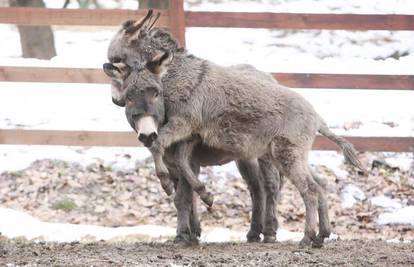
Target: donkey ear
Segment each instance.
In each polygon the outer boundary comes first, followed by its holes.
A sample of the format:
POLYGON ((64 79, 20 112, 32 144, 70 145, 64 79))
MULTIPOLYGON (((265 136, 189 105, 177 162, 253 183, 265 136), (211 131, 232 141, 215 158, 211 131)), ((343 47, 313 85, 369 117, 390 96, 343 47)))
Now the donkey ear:
POLYGON ((123 23, 123 29, 125 30, 125 34, 131 36, 132 36, 152 17, 153 11, 152 9, 149 9, 145 17, 140 20, 136 21, 130 20, 123 23))
POLYGON ((167 70, 169 65, 173 59, 173 53, 167 52, 162 52, 158 54, 151 60, 152 61, 147 62, 146 67, 153 73, 161 77, 165 74, 167 70))

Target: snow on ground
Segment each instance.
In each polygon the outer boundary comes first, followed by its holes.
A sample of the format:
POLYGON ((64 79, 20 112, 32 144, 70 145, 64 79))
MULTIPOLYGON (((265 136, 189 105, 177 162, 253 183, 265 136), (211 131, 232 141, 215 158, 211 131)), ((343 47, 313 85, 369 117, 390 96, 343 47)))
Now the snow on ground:
POLYGON ((390 224, 407 224, 413 226, 414 226, 414 206, 408 206, 399 209, 395 211, 391 212, 384 213, 379 215, 377 222, 377 223, 381 225, 390 224))
POLYGON ((377 223, 381 225, 391 224, 406 224, 414 226, 414 206, 403 206, 400 200, 396 199, 392 199, 384 195, 380 195, 375 197, 370 200, 373 205, 379 206, 384 208, 387 212, 379 215, 378 220, 377 218, 377 223))
POLYGON ((89 147, 91 148, 79 147, 51 146, 30 145, 32 146, 18 145, 2 145, 0 148, 0 162, 3 162, 0 166, 0 172, 6 171, 15 171, 23 169, 27 167, 36 160, 47 159, 55 159, 73 162, 79 162, 84 166, 101 161, 115 170, 121 170, 125 171, 135 168, 136 161, 141 161, 151 156, 151 155, 148 149, 141 147, 134 148, 116 147, 107 148, 103 147, 89 147))
MULTIPOLYGON (((196 55, 223 65, 243 63, 251 64, 264 71, 287 72, 413 74, 414 58, 414 31, 389 32, 385 31, 341 31, 238 29, 208 28, 187 28, 186 33, 188 50, 196 55)), ((109 85, 40 83, 16 83, 0 82, 0 128, 55 129, 78 130, 131 131, 121 108, 116 107, 111 103, 109 85)), ((414 136, 414 122, 413 91, 301 89, 298 92, 311 102, 336 134, 371 136, 414 136)), ((55 27, 55 40, 58 56, 49 61, 21 58, 18 33, 14 26, 0 24, 0 33, 2 37, 2 48, 0 52, 0 64, 11 66, 82 67, 100 68, 106 60, 106 51, 109 41, 117 28, 108 27, 76 27, 75 31, 67 27, 55 27)), ((408 0, 382 1, 378 0, 362 1, 325 0, 319 1, 276 1, 264 0, 260 1, 217 1, 213 4, 206 1, 186 1, 186 9, 197 10, 295 12, 330 13, 383 13, 414 14, 414 5, 408 0)), ((132 168, 136 161, 150 156, 145 148, 97 148, 26 146, 1 146, 0 148, 0 171, 24 168, 34 160, 48 157, 80 162, 86 164, 98 158, 116 168, 132 168)), ((336 152, 316 152, 311 152, 310 163, 328 166, 339 177, 346 177, 348 173, 340 167, 344 157, 336 152)), ((393 210, 380 216, 378 220, 379 224, 394 223, 402 216, 401 220, 413 222, 413 208, 409 206, 393 210)), ((389 163, 407 169, 413 161, 412 155, 405 153, 385 153, 385 158, 389 163)), ((351 206, 363 196, 350 184, 344 192, 344 206, 351 206)), ((212 168, 217 175, 227 173, 238 175, 235 164, 212 168)), ((136 1, 126 1, 119 7, 114 1, 105 1, 107 7, 135 8, 136 1)), ((49 1, 48 7, 62 7, 63 1, 49 1)), ((371 200, 374 205, 383 205, 384 200, 380 196, 371 200)))
MULTIPOLYGON (((174 237, 176 232, 174 228, 155 225, 141 225, 130 227, 107 227, 92 225, 86 225, 43 222, 23 212, 5 208, 0 208, 0 218, 7 218, 7 220, 0 220, 0 230, 1 234, 9 238, 24 237, 30 240, 62 242, 83 241, 110 240, 117 241, 123 240, 148 241, 165 241, 174 237)), ((246 233, 234 231, 224 228, 211 228, 204 231, 201 237, 201 242, 215 242, 246 241, 246 233)), ((277 234, 278 241, 300 241, 303 236, 303 233, 289 231, 280 229, 277 234)), ((336 240, 337 236, 333 234, 331 238, 336 240)))
POLYGON ((386 210, 393 211, 398 210, 402 208, 402 205, 398 200, 389 198, 389 197, 382 195, 374 197, 370 200, 373 205, 379 206, 385 208, 386 210))
POLYGON ((360 188, 352 184, 348 184, 344 189, 342 193, 342 207, 345 208, 350 208, 356 203, 359 201, 365 200, 366 198, 365 194, 364 193, 360 188))

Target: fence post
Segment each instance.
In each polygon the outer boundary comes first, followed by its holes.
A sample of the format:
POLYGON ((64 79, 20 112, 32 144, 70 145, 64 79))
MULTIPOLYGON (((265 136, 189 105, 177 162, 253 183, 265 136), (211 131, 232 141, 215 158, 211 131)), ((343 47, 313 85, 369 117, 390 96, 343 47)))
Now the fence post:
POLYGON ((184 11, 183 0, 170 0, 169 11, 169 15, 170 29, 171 33, 177 40, 182 47, 185 47, 185 16, 184 11))

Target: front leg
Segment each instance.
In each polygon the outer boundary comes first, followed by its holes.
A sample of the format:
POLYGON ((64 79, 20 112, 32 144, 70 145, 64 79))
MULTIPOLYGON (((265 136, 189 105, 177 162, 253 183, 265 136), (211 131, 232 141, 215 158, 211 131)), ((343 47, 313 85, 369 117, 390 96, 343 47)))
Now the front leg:
POLYGON ((192 128, 190 123, 185 119, 181 117, 173 117, 160 129, 158 137, 150 148, 154 161, 156 173, 160 181, 162 186, 168 195, 172 194, 173 187, 169 178, 168 170, 163 160, 164 150, 172 144, 178 141, 188 138, 192 133, 192 128))

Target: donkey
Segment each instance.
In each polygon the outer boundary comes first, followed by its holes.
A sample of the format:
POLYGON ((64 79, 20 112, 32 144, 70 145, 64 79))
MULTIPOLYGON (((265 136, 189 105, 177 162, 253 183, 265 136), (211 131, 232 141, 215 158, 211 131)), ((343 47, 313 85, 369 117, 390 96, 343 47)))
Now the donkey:
POLYGON ((128 91, 144 95, 147 90, 154 92, 152 102, 145 103, 151 106, 160 107, 160 94, 165 99, 166 123, 162 122, 163 117, 150 116, 155 127, 162 126, 159 131, 143 132, 139 127, 144 116, 129 117, 139 135, 156 137, 150 148, 154 159, 157 175, 164 184, 168 179, 168 170, 163 160, 165 149, 174 143, 196 135, 200 136, 205 145, 226 152, 235 159, 244 160, 255 158, 264 158, 271 161, 283 175, 289 178, 300 192, 305 204, 306 212, 305 235, 299 244, 321 246, 325 237, 329 236, 330 230, 328 217, 321 219, 321 210, 327 215, 326 199, 322 188, 313 177, 307 161, 308 154, 317 132, 321 133, 333 141, 342 149, 347 160, 355 166, 365 171, 358 159, 352 144, 331 132, 324 121, 304 98, 290 89, 279 84, 262 79, 262 75, 257 76, 254 72, 249 75, 228 67, 223 67, 188 54, 185 50, 179 48, 176 42, 169 34, 157 29, 152 29, 151 15, 149 20, 125 23, 122 28, 111 42, 110 47, 117 47, 118 56, 125 57, 125 51, 136 51, 132 63, 135 75, 129 75, 126 80, 132 89, 127 89, 126 99, 128 103, 128 91), (319 210, 319 235, 316 235, 316 215, 319 210), (157 37, 163 44, 162 48, 155 45, 157 37), (146 62, 144 68, 141 62, 146 62))
MULTIPOLYGON (((233 160, 224 153, 218 150, 206 146, 201 143, 199 137, 194 137, 186 141, 174 144, 167 149, 164 158, 167 164, 170 177, 174 184, 176 192, 174 201, 178 214, 177 235, 175 239, 178 242, 194 243, 200 235, 201 231, 197 213, 197 204, 192 192, 196 187, 199 194, 204 195, 199 191, 205 191, 207 198, 203 200, 210 206, 212 201, 211 195, 206 192, 203 184, 197 180, 196 185, 188 183, 186 179, 182 179, 188 168, 197 176, 200 170, 200 166, 205 166, 220 165, 233 160)), ((265 162, 257 160, 241 160, 236 162, 237 167, 248 186, 252 200, 252 217, 250 229, 247 235, 248 242, 256 242, 260 241, 260 233, 263 233, 263 242, 275 242, 278 223, 275 212, 276 202, 283 184, 283 180, 274 166, 265 162)), ((111 78, 111 82, 113 101, 116 105, 124 107, 126 103, 126 98, 116 98, 118 95, 113 92, 122 92, 124 81, 129 75, 131 68, 120 61, 115 63, 105 63, 103 67, 105 73, 111 78)), ((141 116, 149 113, 147 109, 149 105, 145 105, 141 102, 128 109, 128 117, 141 116)), ((130 92, 128 98, 130 102, 133 97, 130 92)), ((171 194, 170 188, 166 188, 166 193, 171 194)), ((141 140, 147 145, 150 140, 141 140)), ((149 102, 151 95, 146 95, 146 98, 149 102)), ((135 130, 135 125, 130 126, 135 130)))

